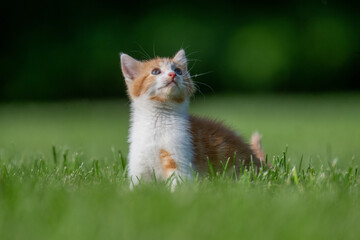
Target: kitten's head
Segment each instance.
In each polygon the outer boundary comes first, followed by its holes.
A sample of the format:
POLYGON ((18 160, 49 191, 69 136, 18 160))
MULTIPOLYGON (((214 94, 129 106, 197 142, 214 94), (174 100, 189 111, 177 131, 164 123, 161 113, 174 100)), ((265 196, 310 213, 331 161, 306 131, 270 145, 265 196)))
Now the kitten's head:
POLYGON ((121 66, 128 90, 128 94, 132 100, 140 97, 151 101, 155 101, 163 103, 168 102, 181 103, 191 96, 194 91, 194 86, 187 69, 187 60, 185 55, 185 51, 181 49, 173 58, 157 58, 145 61, 139 61, 126 54, 121 53, 121 66))

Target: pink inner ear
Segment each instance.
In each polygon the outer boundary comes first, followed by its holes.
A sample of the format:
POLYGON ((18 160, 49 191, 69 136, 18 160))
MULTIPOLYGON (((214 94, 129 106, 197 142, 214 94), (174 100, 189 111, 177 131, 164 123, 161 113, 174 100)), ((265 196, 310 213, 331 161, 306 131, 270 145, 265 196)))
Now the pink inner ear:
POLYGON ((179 62, 181 64, 186 65, 187 61, 185 52, 182 48, 181 50, 179 50, 176 54, 173 59, 173 61, 179 62))
POLYGON ((125 80, 134 80, 137 76, 141 63, 142 62, 140 62, 126 54, 122 54, 121 57, 121 66, 123 74, 125 78, 125 80))

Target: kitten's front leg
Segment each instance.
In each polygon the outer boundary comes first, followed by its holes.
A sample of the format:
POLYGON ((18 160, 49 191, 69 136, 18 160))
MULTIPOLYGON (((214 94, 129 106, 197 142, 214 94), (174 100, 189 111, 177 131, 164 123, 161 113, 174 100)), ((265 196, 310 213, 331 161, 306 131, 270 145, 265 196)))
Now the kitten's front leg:
POLYGON ((170 181, 170 184, 171 192, 173 192, 178 184, 180 174, 179 173, 176 169, 172 170, 169 170, 167 175, 169 176, 166 176, 167 181, 170 181))
POLYGON ((190 180, 192 177, 192 173, 191 169, 188 169, 188 170, 184 172, 185 171, 180 171, 177 169, 176 169, 172 171, 169 171, 169 175, 170 174, 167 178, 167 179, 170 183, 170 187, 172 192, 175 190, 176 186, 184 180, 190 180))
POLYGON ((145 164, 140 161, 136 161, 136 159, 129 159, 129 174, 128 174, 130 182, 130 190, 133 190, 134 187, 139 184, 141 179, 145 179, 149 178, 148 174, 148 170, 145 165, 145 164))
POLYGON ((180 171, 179 167, 176 161, 168 151, 164 149, 160 149, 160 158, 164 173, 164 175, 165 179, 169 179, 170 181, 171 191, 173 191, 180 180, 180 176, 183 179, 187 178, 191 178, 191 174, 190 169, 188 172, 180 171))
POLYGON ((137 186, 139 184, 140 180, 139 174, 129 174, 130 185, 129 186, 130 190, 133 190, 135 186, 137 186))

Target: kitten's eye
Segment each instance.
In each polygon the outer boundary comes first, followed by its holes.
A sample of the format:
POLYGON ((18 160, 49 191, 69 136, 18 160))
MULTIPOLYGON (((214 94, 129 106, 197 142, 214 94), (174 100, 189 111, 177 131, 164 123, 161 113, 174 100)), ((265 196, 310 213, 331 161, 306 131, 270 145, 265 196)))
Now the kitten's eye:
POLYGON ((161 73, 160 69, 156 68, 152 70, 152 74, 155 75, 157 75, 161 73))
POLYGON ((174 71, 176 74, 181 75, 182 75, 182 70, 178 68, 177 67, 174 71))

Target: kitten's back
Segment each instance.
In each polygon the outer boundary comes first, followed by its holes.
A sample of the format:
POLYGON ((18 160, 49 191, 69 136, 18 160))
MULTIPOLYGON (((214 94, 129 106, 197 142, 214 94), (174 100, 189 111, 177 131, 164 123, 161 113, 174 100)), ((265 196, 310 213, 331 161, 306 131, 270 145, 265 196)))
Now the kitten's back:
MULTIPOLYGON (((201 172, 205 172, 209 170, 208 159, 209 159, 213 167, 219 169, 221 166, 221 161, 224 165, 229 157, 230 158, 229 165, 232 167, 234 156, 236 156, 234 164, 238 168, 240 167, 242 162, 245 166, 249 166, 251 159, 256 167, 260 167, 263 163, 252 149, 249 144, 246 143, 243 138, 227 127, 220 122, 213 120, 194 116, 190 116, 190 131, 192 136, 194 147, 194 161, 195 169, 201 172)), ((260 147, 259 152, 262 151, 260 147)))

